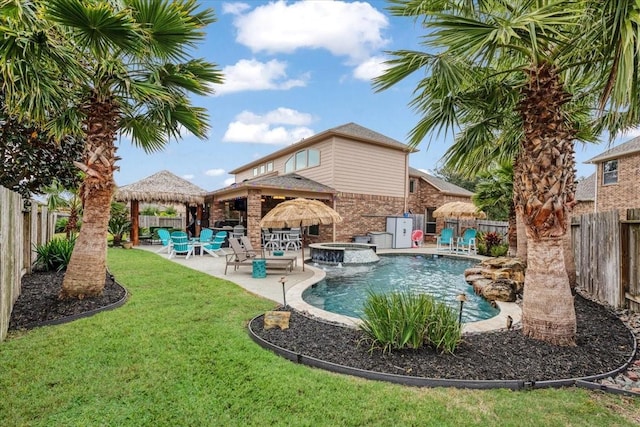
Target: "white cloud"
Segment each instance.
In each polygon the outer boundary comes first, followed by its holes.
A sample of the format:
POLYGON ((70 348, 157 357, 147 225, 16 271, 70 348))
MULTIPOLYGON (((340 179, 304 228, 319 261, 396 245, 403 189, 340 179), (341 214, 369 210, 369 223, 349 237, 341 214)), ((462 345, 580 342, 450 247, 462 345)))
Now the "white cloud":
POLYGON ((275 144, 285 145, 294 143, 302 139, 313 135, 315 131, 305 126, 311 123, 313 119, 311 115, 306 113, 302 113, 291 109, 281 107, 275 110, 270 111, 263 115, 259 115, 249 111, 243 111, 235 117, 235 121, 230 123, 222 139, 225 142, 248 143, 275 144))
POLYGON ((193 180, 195 176, 192 174, 186 174, 181 176, 183 177, 181 178, 188 180, 193 180))
POLYGON ((381 76, 388 66, 384 64, 385 58, 377 56, 370 58, 356 66, 353 71, 353 76, 357 79, 362 80, 369 81, 376 77, 381 76))
POLYGON ((238 3, 226 3, 226 2, 222 4, 222 8, 221 9, 223 14, 228 14, 237 15, 251 8, 250 4, 237 2, 238 3))
POLYGON ((288 78, 286 70, 287 66, 285 62, 274 60, 263 62, 253 59, 244 59, 239 61, 234 65, 224 67, 222 71, 224 76, 224 83, 211 85, 215 91, 215 95, 221 95, 235 92, 246 91, 269 90, 287 90, 296 87, 305 87, 309 78, 309 74, 304 74, 296 78, 288 78))
POLYGON ((220 176, 226 173, 224 169, 218 168, 216 169, 210 169, 206 171, 205 170, 205 175, 213 177, 218 176, 220 176))
POLYGON ((245 14, 237 13, 234 23, 238 30, 236 41, 245 45, 255 52, 280 53, 291 53, 301 48, 316 49, 324 49, 337 56, 347 57, 352 63, 357 63, 369 57, 371 52, 385 46, 389 41, 382 36, 382 30, 390 25, 385 15, 366 2, 324 1, 307 1, 290 3, 280 0, 260 6, 245 14))

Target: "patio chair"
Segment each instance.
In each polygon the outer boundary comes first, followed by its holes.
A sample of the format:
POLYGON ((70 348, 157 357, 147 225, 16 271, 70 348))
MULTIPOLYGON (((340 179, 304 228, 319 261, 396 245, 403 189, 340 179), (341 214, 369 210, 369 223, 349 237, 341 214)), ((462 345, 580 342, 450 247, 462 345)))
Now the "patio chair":
POLYGON ((281 247, 287 251, 291 249, 296 250, 294 251, 300 250, 302 242, 301 241, 301 236, 299 232, 294 232, 292 231, 282 235, 281 247))
POLYGON ((171 233, 171 243, 172 241, 171 249, 169 255, 169 259, 177 255, 185 255, 185 259, 188 259, 194 252, 194 244, 190 241, 186 232, 179 231, 171 233))
POLYGON ((212 242, 214 237, 213 230, 208 228, 202 228, 199 237, 195 240, 198 240, 201 244, 205 244, 209 242, 212 242))
POLYGON ((229 245, 234 253, 226 254, 225 276, 227 273, 228 266, 233 265, 235 271, 241 266, 245 265, 252 266, 252 262, 253 260, 241 246, 238 240, 234 238, 229 238, 229 245))
POLYGON ((454 250, 454 237, 453 239, 454 232, 453 228, 444 228, 439 235, 436 240, 437 246, 437 251, 445 251, 445 250, 450 252, 454 250))
POLYGON ((248 236, 242 236, 240 239, 243 248, 249 257, 256 257, 260 254, 254 249, 248 236))
POLYGON ((477 254, 476 239, 477 230, 470 228, 464 232, 462 237, 458 237, 456 244, 456 252, 465 252, 469 254, 477 254))
POLYGON ((226 237, 226 232, 220 232, 216 234, 216 235, 210 243, 204 244, 201 247, 203 251, 215 257, 219 257, 218 252, 226 256, 226 251, 222 247, 225 241, 226 237))
POLYGON ((163 251, 163 250, 167 250, 167 253, 170 253, 171 249, 171 236, 168 230, 167 229, 159 228, 161 229, 157 229, 157 233, 160 240, 162 246, 155 253, 159 253, 163 251))

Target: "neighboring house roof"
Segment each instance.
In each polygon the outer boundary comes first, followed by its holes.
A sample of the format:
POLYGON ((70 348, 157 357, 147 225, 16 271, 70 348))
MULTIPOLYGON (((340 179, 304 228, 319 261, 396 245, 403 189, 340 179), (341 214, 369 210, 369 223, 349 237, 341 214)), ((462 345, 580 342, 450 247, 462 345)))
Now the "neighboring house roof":
POLYGON ((394 149, 411 152, 415 152, 418 150, 409 148, 408 146, 396 140, 359 125, 351 122, 346 124, 329 129, 304 139, 268 155, 229 171, 229 174, 236 174, 243 171, 270 160, 276 159, 289 153, 293 153, 301 149, 333 136, 341 136, 367 143, 384 146, 394 149))
POLYGON ((595 201, 595 186, 596 174, 594 173, 586 178, 578 182, 575 195, 576 201, 595 201))
POLYGON ((624 143, 614 147, 586 161, 585 163, 599 163, 604 161, 621 157, 640 152, 640 137, 636 137, 624 143))
POLYGON ((409 167, 409 176, 415 176, 419 177, 434 187, 441 192, 446 194, 460 196, 471 197, 474 193, 463 188, 448 182, 442 179, 421 171, 413 167, 409 167))
POLYGON ((269 188, 283 190, 311 192, 336 194, 336 190, 328 186, 294 173, 284 175, 278 175, 274 174, 244 181, 239 183, 235 183, 227 187, 208 193, 208 195, 218 195, 244 188, 248 189, 253 188, 269 188))
POLYGON ((204 203, 205 190, 186 180, 166 170, 164 170, 134 183, 117 188, 115 194, 116 200, 123 201, 158 202, 200 204, 204 203))

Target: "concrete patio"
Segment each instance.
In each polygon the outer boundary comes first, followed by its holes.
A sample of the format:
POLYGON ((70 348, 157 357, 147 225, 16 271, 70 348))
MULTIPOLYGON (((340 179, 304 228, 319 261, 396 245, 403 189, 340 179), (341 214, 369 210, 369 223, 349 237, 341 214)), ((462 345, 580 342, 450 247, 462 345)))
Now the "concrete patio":
MULTIPOLYGON (((301 251, 285 253, 288 255, 298 255, 297 264, 289 274, 281 270, 267 270, 267 278, 253 278, 251 266, 244 266, 235 271, 230 266, 225 276, 225 256, 216 257, 207 254, 191 256, 188 260, 183 257, 175 257, 170 260, 184 266, 219 278, 228 280, 238 285, 251 293, 271 300, 279 304, 283 304, 283 291, 282 280, 285 280, 286 304, 300 311, 305 311, 314 316, 333 322, 354 326, 358 323, 359 319, 328 312, 312 306, 302 300, 302 292, 309 286, 318 282, 324 278, 325 273, 322 269, 306 264, 303 272, 301 251)), ((498 302, 500 314, 488 320, 464 324, 464 332, 479 332, 504 328, 507 322, 507 316, 511 316, 514 324, 519 323, 521 316, 521 311, 518 305, 514 303, 498 302)), ((437 252, 435 245, 426 244, 419 248, 399 249, 383 249, 376 251, 380 254, 421 254, 425 255, 442 254, 437 252)), ((155 252, 160 248, 156 245, 140 245, 135 248, 155 252)), ((165 251, 157 255, 169 259, 165 251)), ((472 257, 480 260, 485 257, 479 256, 472 257)), ((305 255, 309 256, 309 251, 305 248, 305 255)), ((448 256, 459 256, 454 254, 444 253, 448 256)), ((227 252, 231 253, 231 249, 227 248, 227 252)))

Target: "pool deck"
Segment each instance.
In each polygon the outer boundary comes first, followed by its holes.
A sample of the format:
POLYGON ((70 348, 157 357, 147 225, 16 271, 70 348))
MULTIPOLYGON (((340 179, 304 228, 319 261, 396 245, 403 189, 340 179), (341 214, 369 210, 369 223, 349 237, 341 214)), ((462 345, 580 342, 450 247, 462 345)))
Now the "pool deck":
MULTIPOLYGON (((213 276, 231 281, 251 293, 271 300, 279 304, 283 304, 283 288, 281 280, 285 280, 286 304, 300 311, 305 311, 314 316, 330 321, 352 326, 358 325, 359 319, 328 312, 312 306, 302 300, 302 292, 309 286, 323 279, 325 274, 324 270, 307 264, 302 271, 302 262, 301 251, 285 253, 289 255, 297 255, 297 265, 291 273, 283 270, 267 270, 267 278, 253 278, 251 266, 243 266, 236 271, 230 266, 226 275, 224 274, 225 268, 225 256, 214 257, 205 253, 203 256, 195 255, 186 260, 183 256, 170 259, 184 266, 213 276)), ((499 302, 500 314, 490 319, 482 321, 464 324, 463 331, 468 333, 488 331, 506 327, 507 315, 511 316, 514 324, 519 323, 521 316, 521 310, 517 304, 499 302)), ((435 245, 427 244, 418 248, 396 249, 381 249, 376 252, 380 254, 407 254, 414 255, 418 254, 431 255, 435 254, 455 257, 462 256, 445 252, 438 253, 435 245)), ((161 248, 156 245, 140 245, 135 248, 155 252, 161 248)), ((168 259, 168 254, 164 251, 157 255, 168 259)), ((309 250, 305 247, 305 256, 309 257, 309 250)), ((480 260, 486 258, 481 256, 471 256, 480 260)))

